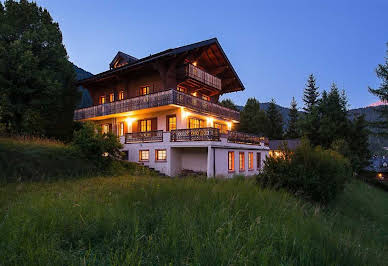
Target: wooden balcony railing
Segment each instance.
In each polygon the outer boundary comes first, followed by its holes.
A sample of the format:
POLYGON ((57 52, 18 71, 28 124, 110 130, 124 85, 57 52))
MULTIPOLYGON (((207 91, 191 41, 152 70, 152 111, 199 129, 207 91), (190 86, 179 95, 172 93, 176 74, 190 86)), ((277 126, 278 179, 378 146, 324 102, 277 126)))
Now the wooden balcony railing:
POLYGON ((228 133, 228 137, 227 138, 228 142, 244 144, 261 145, 262 142, 265 146, 266 146, 270 145, 268 139, 264 137, 260 137, 253 135, 245 133, 233 131, 229 131, 228 133))
POLYGON ((81 120, 100 116, 104 116, 149 108, 163 106, 173 104, 178 105, 192 109, 198 112, 213 115, 230 120, 239 120, 239 112, 222 106, 218 104, 210 102, 176 90, 177 89, 171 89, 147 95, 114 102, 75 110, 74 116, 74 120, 81 120))
POLYGON ((185 67, 186 76, 198 81, 202 83, 217 89, 221 91, 221 79, 218 78, 210 74, 191 64, 186 64, 185 67))
POLYGON ((125 144, 136 143, 155 142, 162 142, 163 140, 163 130, 155 130, 157 131, 141 132, 125 133, 125 144))
POLYGON ((220 133, 219 129, 215 128, 196 128, 194 129, 184 129, 172 130, 170 133, 170 141, 173 142, 197 141, 220 141, 220 133))

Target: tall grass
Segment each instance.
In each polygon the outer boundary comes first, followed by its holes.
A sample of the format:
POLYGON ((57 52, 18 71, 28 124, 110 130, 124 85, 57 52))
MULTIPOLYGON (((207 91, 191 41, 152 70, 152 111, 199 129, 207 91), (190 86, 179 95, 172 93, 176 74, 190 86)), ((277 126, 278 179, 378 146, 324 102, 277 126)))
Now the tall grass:
POLYGON ((360 182, 352 182, 341 197, 324 209, 296 199, 285 192, 261 189, 250 180, 163 179, 159 178, 122 176, 114 178, 93 178, 49 183, 10 184, 0 188, 0 264, 43 264, 58 265, 81 264, 114 265, 122 264, 175 265, 187 264, 198 265, 241 264, 282 265, 384 265, 388 256, 387 238, 388 210, 387 194, 360 182))

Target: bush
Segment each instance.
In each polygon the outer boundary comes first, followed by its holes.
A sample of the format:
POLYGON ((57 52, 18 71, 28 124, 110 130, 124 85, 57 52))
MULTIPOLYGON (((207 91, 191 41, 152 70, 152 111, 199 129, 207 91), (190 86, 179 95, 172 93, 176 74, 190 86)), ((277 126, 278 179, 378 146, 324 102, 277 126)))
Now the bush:
POLYGON ((94 123, 90 122, 87 122, 82 125, 80 130, 74 132, 73 146, 78 149, 83 156, 87 159, 93 161, 99 168, 104 168, 110 164, 115 160, 121 158, 121 154, 120 149, 122 148, 122 144, 119 141, 116 136, 110 133, 106 134, 102 134, 100 130, 96 127, 94 123))
POLYGON ((325 204, 335 198, 339 192, 343 191, 346 182, 352 173, 351 166, 348 160, 337 152, 330 150, 325 150, 320 147, 312 148, 309 142, 304 140, 300 146, 292 153, 285 151, 284 155, 279 157, 270 157, 265 160, 263 172, 257 176, 257 180, 261 185, 276 188, 283 188, 294 194, 302 197, 306 199, 318 202, 325 204))

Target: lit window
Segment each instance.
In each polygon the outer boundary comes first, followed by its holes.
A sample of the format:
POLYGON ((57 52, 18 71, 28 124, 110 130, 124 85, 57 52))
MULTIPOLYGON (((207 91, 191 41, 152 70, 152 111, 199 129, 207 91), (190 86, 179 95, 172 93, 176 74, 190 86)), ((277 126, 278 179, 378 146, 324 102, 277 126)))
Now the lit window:
POLYGON ((208 101, 210 101, 210 97, 206 95, 202 95, 202 99, 208 101))
POLYGON ((105 134, 109 133, 109 124, 104 124, 102 128, 103 133, 105 134))
POLYGON ((143 86, 145 87, 141 87, 140 90, 140 95, 148 95, 149 94, 149 90, 151 88, 148 86, 143 86))
POLYGON ((240 171, 244 171, 245 169, 245 157, 244 152, 240 152, 239 155, 239 169, 240 171))
POLYGON ((204 128, 204 122, 206 121, 196 118, 189 118, 188 121, 188 127, 189 129, 198 128, 204 128))
POLYGON ((140 123, 140 131, 142 132, 146 132, 151 131, 152 127, 152 120, 150 119, 146 120, 141 120, 140 123))
POLYGON ((214 123, 214 127, 219 129, 220 131, 220 133, 225 134, 227 134, 228 130, 227 131, 227 126, 224 124, 218 123, 214 123))
POLYGON ((100 104, 105 104, 105 96, 100 96, 99 101, 100 104))
POLYGON ((260 170, 261 168, 261 153, 259 153, 261 152, 257 153, 257 169, 260 170))
POLYGON ((118 95, 118 100, 123 100, 124 98, 124 91, 120 91, 118 95))
POLYGON ((248 168, 249 170, 253 170, 254 166, 253 165, 253 152, 249 152, 248 155, 248 168))
POLYGON ((120 122, 119 125, 119 136, 123 136, 124 134, 124 122, 120 122))
POLYGON ((167 131, 176 130, 176 116, 174 115, 172 116, 168 116, 167 119, 167 131))
POLYGON ((187 92, 186 88, 180 87, 178 87, 177 90, 181 92, 186 93, 187 92))
POLYGON ((142 161, 149 161, 149 150, 140 150, 139 153, 139 160, 142 161))
POLYGON ((114 93, 110 93, 112 94, 109 94, 109 101, 112 102, 114 101, 114 93))
POLYGON ((167 152, 164 148, 163 150, 155 150, 155 157, 156 161, 166 161, 167 157, 167 152))
POLYGON ((232 151, 233 152, 228 152, 228 171, 234 171, 235 167, 234 169, 234 152, 232 151))

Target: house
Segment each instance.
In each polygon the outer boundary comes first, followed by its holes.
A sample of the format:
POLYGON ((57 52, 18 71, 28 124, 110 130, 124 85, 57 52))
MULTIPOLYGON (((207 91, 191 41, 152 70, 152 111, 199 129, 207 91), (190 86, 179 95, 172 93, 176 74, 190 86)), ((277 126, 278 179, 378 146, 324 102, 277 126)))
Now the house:
POLYGON ((121 52, 117 54, 109 65, 109 70, 78 82, 89 91, 94 106, 75 110, 74 119, 78 121, 93 121, 102 127, 103 132, 111 132, 117 135, 124 146, 123 151, 127 153, 129 161, 138 162, 169 176, 175 176, 186 170, 206 173, 208 177, 221 175, 230 176, 235 174, 252 175, 260 171, 269 149, 267 139, 234 131, 235 125, 239 123, 240 112, 222 106, 218 103, 220 95, 245 90, 243 85, 216 38, 168 50, 139 59, 121 52))
POLYGON ((300 145, 301 141, 300 139, 288 139, 284 140, 270 140, 269 143, 269 155, 272 156, 277 157, 283 155, 283 150, 285 146, 291 151, 293 151, 300 145))

